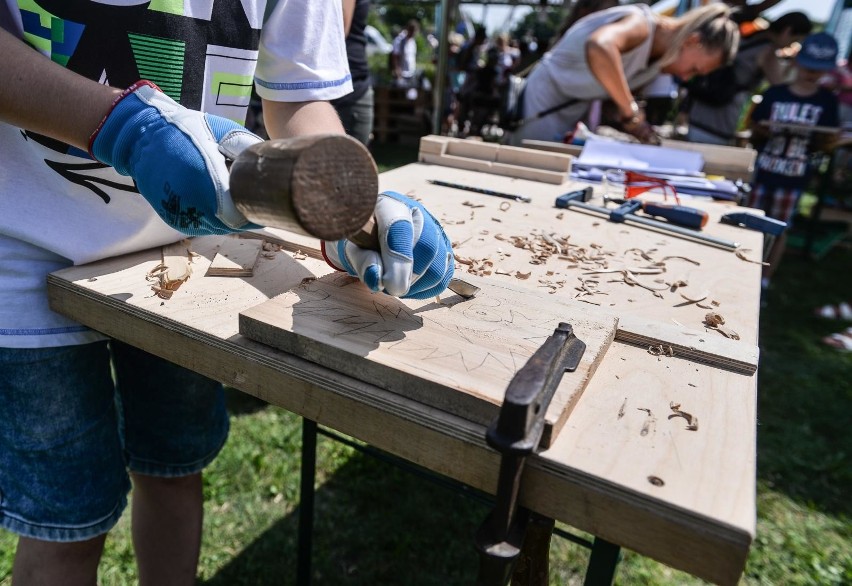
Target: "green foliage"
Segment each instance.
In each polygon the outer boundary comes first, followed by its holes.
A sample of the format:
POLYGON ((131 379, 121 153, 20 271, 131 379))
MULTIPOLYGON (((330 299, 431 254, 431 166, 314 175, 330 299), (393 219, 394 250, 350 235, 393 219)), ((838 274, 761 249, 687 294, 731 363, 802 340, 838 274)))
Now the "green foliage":
POLYGON ((531 36, 536 38, 541 46, 547 47, 556 33, 560 28, 565 17, 564 13, 558 9, 548 9, 543 12, 540 10, 533 10, 517 23, 510 33, 513 38, 522 38, 526 36, 531 36), (543 13, 544 17, 540 17, 543 13))
POLYGON ((410 20, 415 20, 419 22, 421 31, 428 30, 433 27, 434 6, 417 3, 411 3, 407 5, 403 3, 397 4, 377 4, 371 12, 375 13, 382 22, 386 23, 391 30, 395 27, 399 30, 405 27, 410 20))

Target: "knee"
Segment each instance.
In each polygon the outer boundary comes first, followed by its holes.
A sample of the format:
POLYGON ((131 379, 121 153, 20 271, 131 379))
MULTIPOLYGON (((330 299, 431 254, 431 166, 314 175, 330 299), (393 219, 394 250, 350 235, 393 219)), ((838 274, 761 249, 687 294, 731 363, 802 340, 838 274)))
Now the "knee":
POLYGON ((13 570, 13 580, 24 584, 31 583, 59 583, 71 585, 87 585, 96 583, 97 575, 97 567, 104 547, 105 535, 100 535, 91 539, 77 542, 50 542, 22 537, 18 541, 13 570))
POLYGON ((200 472, 191 475, 174 477, 168 477, 154 476, 137 473, 131 473, 131 477, 135 490, 148 491, 155 491, 166 490, 170 491, 195 490, 200 488, 202 484, 202 477, 200 472))

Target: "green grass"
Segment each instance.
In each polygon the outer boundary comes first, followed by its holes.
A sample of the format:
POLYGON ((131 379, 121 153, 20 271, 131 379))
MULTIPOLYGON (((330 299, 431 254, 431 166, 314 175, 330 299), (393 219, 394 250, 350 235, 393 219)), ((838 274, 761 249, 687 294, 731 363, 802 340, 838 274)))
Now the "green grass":
MULTIPOLYGON (((843 328, 845 324, 814 319, 811 312, 817 305, 852 298, 852 246, 838 246, 817 263, 791 253, 786 257, 767 296, 761 319, 761 360, 759 378, 758 475, 758 533, 741 583, 745 585, 836 585, 852 583, 852 505, 849 500, 852 478, 852 353, 844 354, 820 344, 820 337, 843 328)), ((320 436, 313 566, 315 584, 442 586, 474 583, 477 560, 471 537, 489 509, 485 504, 365 455, 341 443, 320 436)), ((198 583, 207 586, 295 584, 300 434, 300 418, 235 391, 229 391, 232 427, 231 439, 205 476, 206 516, 198 583)), ((127 514, 109 537, 99 579, 102 586, 122 586, 136 583, 127 514)), ((626 550, 616 576, 618 585, 690 585, 701 581, 626 550)), ((581 584, 589 551, 565 539, 554 538, 551 553, 551 584, 581 584)), ((382 171, 414 160, 414 150, 390 145, 374 149, 382 171)), ((15 537, 0 531, 0 586, 9 585, 15 537)))

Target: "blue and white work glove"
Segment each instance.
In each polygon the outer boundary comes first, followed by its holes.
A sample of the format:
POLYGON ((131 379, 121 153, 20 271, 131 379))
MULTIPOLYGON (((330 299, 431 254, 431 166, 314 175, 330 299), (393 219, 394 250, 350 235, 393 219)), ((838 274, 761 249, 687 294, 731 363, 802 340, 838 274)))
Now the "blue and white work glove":
POLYGON ((90 153, 96 160, 114 167, 117 172, 133 179, 140 193, 167 224, 189 236, 228 233, 259 227, 251 223, 235 207, 230 195, 226 157, 233 159, 243 150, 263 139, 231 120, 185 108, 161 92, 157 86, 145 79, 125 90, 88 141, 90 153))
POLYGON ((454 273, 454 261, 451 243, 438 222, 420 203, 395 192, 388 191, 379 195, 375 210, 381 253, 361 248, 348 240, 322 241, 322 248, 325 259, 334 268, 359 278, 373 291, 382 291, 398 298, 425 299, 436 296, 445 290, 454 273))

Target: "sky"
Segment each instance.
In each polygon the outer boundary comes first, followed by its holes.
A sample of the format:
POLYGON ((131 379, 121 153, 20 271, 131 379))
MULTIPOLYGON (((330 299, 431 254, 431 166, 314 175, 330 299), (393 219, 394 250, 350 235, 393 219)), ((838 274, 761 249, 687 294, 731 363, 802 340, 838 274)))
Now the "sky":
MULTIPOLYGON (((483 5, 462 3, 462 7, 475 22, 483 22, 483 13, 485 25, 490 35, 505 29, 511 29, 513 22, 520 19, 532 10, 530 6, 483 5)), ((782 0, 779 4, 767 11, 766 15, 770 20, 787 12, 796 11, 803 11, 813 20, 819 22, 826 22, 835 0, 782 0)))

